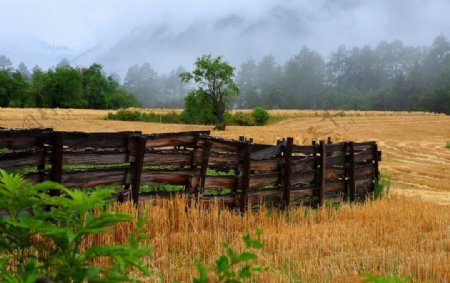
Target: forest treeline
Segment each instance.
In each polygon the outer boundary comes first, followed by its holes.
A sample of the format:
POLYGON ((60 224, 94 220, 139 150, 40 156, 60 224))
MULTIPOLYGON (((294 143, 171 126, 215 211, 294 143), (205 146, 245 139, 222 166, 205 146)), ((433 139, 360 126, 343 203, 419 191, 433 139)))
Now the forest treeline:
POLYGON ((17 69, 13 69, 11 61, 4 56, 0 56, 0 107, 22 107, 55 108, 80 108, 103 109, 114 109, 124 107, 140 106, 136 96, 131 93, 121 86, 116 78, 112 75, 107 76, 101 65, 93 63, 89 68, 77 68, 70 66, 68 60, 63 60, 55 67, 45 71, 37 66, 30 72, 24 63, 20 63, 17 69))
MULTIPOLYGON (((429 46, 417 47, 406 46, 399 40, 381 42, 375 47, 368 45, 348 49, 344 46, 338 47, 326 60, 317 52, 306 47, 301 48, 298 54, 281 64, 271 55, 266 56, 259 61, 249 59, 237 68, 236 82, 240 89, 240 95, 236 97, 230 106, 234 108, 253 108, 259 105, 269 109, 339 109, 429 111, 450 114, 450 41, 443 35, 437 37, 429 46)), ((179 108, 184 107, 184 99, 190 90, 191 86, 182 84, 178 75, 185 70, 181 67, 167 74, 160 75, 147 63, 131 66, 126 73, 123 82, 115 75, 107 76, 100 65, 94 64, 88 68, 74 68, 64 61, 45 72, 36 66, 30 73, 24 64, 20 64, 17 69, 12 69, 10 61, 5 56, 0 56, 0 106, 23 107, 66 107, 115 108, 133 106, 179 108)))

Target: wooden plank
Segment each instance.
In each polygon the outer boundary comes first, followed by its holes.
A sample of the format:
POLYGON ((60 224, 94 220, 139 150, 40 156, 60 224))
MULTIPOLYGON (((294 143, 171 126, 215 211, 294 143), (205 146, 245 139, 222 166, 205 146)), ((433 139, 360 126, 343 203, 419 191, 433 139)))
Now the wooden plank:
POLYGON ((147 138, 140 136, 136 137, 136 142, 137 148, 134 162, 131 165, 132 171, 131 190, 131 195, 133 202, 137 207, 138 204, 141 179, 145 155, 146 145, 147 138))
POLYGON ((374 148, 372 147, 377 143, 374 141, 368 141, 366 142, 354 142, 354 149, 355 153, 359 151, 365 151, 370 148, 374 148))
POLYGON ((311 187, 310 186, 300 189, 291 189, 290 193, 291 195, 291 202, 295 202, 301 200, 302 198, 309 197, 313 197, 314 195, 314 187, 311 187))
POLYGON ((38 166, 42 161, 43 150, 39 150, 24 152, 12 152, 8 153, 0 154, 0 168, 6 170, 38 166))
POLYGON ((327 157, 327 161, 326 163, 328 167, 329 168, 338 166, 343 167, 345 166, 345 156, 343 155, 341 156, 329 156, 327 157))
MULTIPOLYGON (((51 136, 51 146, 52 150, 51 159, 51 163, 52 165, 50 173, 50 180, 60 183, 62 182, 63 155, 63 136, 64 136, 62 132, 53 132, 51 136)), ((55 189, 56 190, 50 190, 50 196, 56 196, 60 195, 60 191, 55 189)))
POLYGON ((141 134, 141 132, 98 132, 94 133, 78 132, 58 132, 63 134, 64 146, 70 148, 125 148, 127 144, 127 140, 129 136, 137 136, 141 134))
POLYGON ((141 184, 147 185, 158 184, 164 184, 183 185, 187 184, 190 178, 198 174, 198 170, 194 169, 181 169, 173 170, 167 169, 163 170, 163 169, 159 170, 155 169, 143 169, 141 176, 141 184))
POLYGON ((264 189, 266 190, 261 190, 257 191, 249 192, 248 197, 249 205, 252 207, 256 206, 260 204, 269 205, 278 205, 282 200, 281 196, 280 195, 280 189, 264 189))
POLYGON ((146 135, 147 139, 147 144, 145 145, 149 148, 167 147, 178 146, 193 146, 195 139, 196 135, 191 133, 187 134, 188 133, 179 133, 179 135, 146 135))
POLYGON ((282 150, 282 145, 275 145, 277 146, 273 146, 260 151, 251 153, 251 159, 254 160, 262 160, 271 159, 281 154, 282 150))
POLYGON ((316 170, 311 170, 307 171, 297 172, 292 173, 291 178, 291 185, 302 184, 308 184, 314 181, 316 177, 316 170))
POLYGON ((320 145, 319 149, 320 155, 320 162, 319 181, 317 194, 319 201, 319 206, 323 206, 325 202, 325 198, 324 194, 326 186, 325 172, 326 168, 327 160, 327 155, 326 146, 324 141, 320 141, 320 145))
POLYGON ((236 187, 238 183, 237 177, 233 176, 207 176, 206 175, 205 180, 204 188, 214 188, 225 189, 227 188, 232 189, 236 187))
POLYGON ((369 151, 358 152, 356 153, 355 151, 355 163, 365 162, 368 161, 375 160, 376 158, 376 156, 373 150, 369 150, 369 151))
POLYGON ((64 165, 105 165, 114 164, 127 163, 128 159, 128 155, 125 150, 118 150, 114 151, 63 151, 63 161, 64 165))
POLYGON ((328 180, 340 179, 344 179, 346 176, 346 170, 343 168, 327 168, 325 171, 325 178, 328 180))
POLYGON ((0 129, 0 148, 6 148, 12 150, 18 150, 36 147, 42 148, 43 144, 47 137, 52 131, 51 129, 43 128, 36 128, 34 129, 0 129))
POLYGON ((107 167, 109 168, 93 169, 78 169, 66 170, 62 172, 61 183, 65 186, 71 188, 88 188, 103 185, 123 185, 124 176, 127 171, 126 167, 119 168, 107 167))
POLYGON ((277 157, 276 159, 268 160, 252 160, 251 165, 251 171, 268 172, 274 172, 279 170, 279 160, 277 157))
POLYGON ((327 193, 337 191, 344 191, 346 188, 346 182, 343 180, 334 180, 336 181, 328 182, 327 181, 326 186, 324 190, 324 193, 327 193))
POLYGON ((209 160, 208 166, 212 168, 217 168, 217 167, 222 168, 226 168, 235 169, 238 165, 239 161, 239 157, 236 153, 230 154, 214 152, 210 151, 209 160))
POLYGON ((304 157, 306 158, 299 159, 293 158, 292 163, 292 172, 295 172, 309 170, 313 170, 315 167, 317 161, 315 157, 304 157))
POLYGON ((343 152, 345 149, 345 143, 343 142, 339 143, 329 144, 326 144, 327 153, 332 154, 336 152, 343 152))
POLYGON ((250 187, 250 182, 251 178, 250 177, 251 159, 250 142, 245 142, 242 151, 243 152, 242 167, 242 171, 243 175, 241 180, 240 187, 241 192, 240 199, 240 211, 243 212, 246 210, 247 204, 247 198, 250 187))
POLYGON ((298 153, 308 155, 313 155, 316 148, 316 146, 314 145, 310 146, 300 145, 293 145, 293 153, 298 153))
POLYGON ((251 149, 251 153, 257 152, 259 151, 266 150, 266 149, 274 147, 274 145, 264 144, 252 144, 251 149))
POLYGON ((193 153, 188 151, 146 151, 143 162, 147 166, 154 166, 171 165, 186 166, 190 165, 192 158, 193 153))
POLYGON ((367 176, 375 176, 375 164, 369 163, 370 164, 360 165, 355 165, 355 178, 361 178, 367 176))
POLYGON ((244 142, 240 141, 226 139, 214 137, 207 137, 207 141, 208 140, 212 143, 211 150, 211 151, 216 152, 221 152, 225 151, 236 153, 242 150, 244 142))
POLYGON ((270 173, 272 174, 255 175, 251 175, 250 177, 250 181, 249 188, 253 190, 269 186, 277 185, 279 182, 279 174, 277 173, 270 173))

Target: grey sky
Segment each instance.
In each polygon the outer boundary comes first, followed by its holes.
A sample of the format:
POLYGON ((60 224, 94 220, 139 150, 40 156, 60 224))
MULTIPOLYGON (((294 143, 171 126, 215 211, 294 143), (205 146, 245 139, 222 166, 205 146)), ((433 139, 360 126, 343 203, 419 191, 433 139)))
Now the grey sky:
MULTIPOLYGON (((238 61, 253 55, 257 57, 264 53, 272 53, 281 60, 294 55, 305 45, 320 52, 325 56, 342 44, 349 46, 369 44, 375 46, 382 40, 400 39, 407 45, 429 45, 436 36, 443 34, 450 38, 450 0, 408 1, 384 0, 374 1, 340 0, 336 1, 328 0, 260 0, 256 1, 242 0, 215 1, 197 0, 188 1, 174 0, 148 1, 140 0, 0 0, 0 53, 12 59, 16 65, 23 61, 30 66, 38 64, 48 67, 56 64, 61 57, 79 58, 84 65, 97 60, 115 70, 124 71, 110 60, 121 53, 120 46, 130 48, 130 32, 134 31, 140 37, 148 35, 150 39, 144 45, 154 42, 155 31, 164 26, 164 42, 177 42, 181 48, 168 50, 169 54, 154 56, 174 59, 168 68, 176 68, 176 61, 181 65, 192 61, 203 52, 219 52, 238 61), (222 42, 205 46, 205 41, 222 36, 232 42, 242 41, 242 35, 251 34, 243 45, 236 44, 237 51, 232 46, 221 48, 222 42), (222 19, 230 19, 234 15, 237 24, 228 28, 208 29, 222 19), (196 46, 189 42, 183 41, 179 35, 197 35, 207 38, 196 46), (218 34, 207 36, 207 31, 199 32, 199 27, 218 34), (48 47, 63 46, 71 50, 48 49, 48 47), (281 14, 270 12, 281 7, 281 14), (263 27, 267 32, 252 32, 263 27), (189 52, 182 51, 185 43, 189 52), (96 49, 85 56, 86 50, 96 49)), ((141 61, 153 61, 153 56, 143 56, 141 61)), ((129 59, 131 64, 140 61, 138 57, 129 59)), ((160 63, 155 63, 157 69, 163 69, 160 63)), ((151 48, 164 48, 163 44, 151 48)))

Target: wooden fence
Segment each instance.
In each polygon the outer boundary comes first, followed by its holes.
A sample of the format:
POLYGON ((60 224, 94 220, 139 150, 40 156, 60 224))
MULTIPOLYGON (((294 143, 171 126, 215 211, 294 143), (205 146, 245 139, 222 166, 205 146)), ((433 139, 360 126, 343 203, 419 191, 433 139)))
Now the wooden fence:
MULTIPOLYGON (((350 201, 359 201, 375 189, 379 178, 378 162, 382 159, 376 142, 347 142, 333 143, 322 141, 308 145, 295 145, 292 138, 278 141, 276 145, 256 144, 242 137, 238 140, 230 140, 209 136, 209 131, 203 131, 157 134, 144 134, 137 132, 94 133, 54 131, 50 129, 36 128, 38 129, 0 129, 0 168, 10 171, 21 172, 32 182, 51 180, 61 183, 67 187, 80 189, 115 185, 119 186, 119 198, 125 199, 129 195, 136 204, 141 199, 158 196, 162 197, 175 194, 183 194, 195 201, 206 203, 217 200, 226 206, 243 210, 263 204, 270 204, 281 207, 300 202, 306 202, 322 206, 327 198, 338 198, 350 201), (177 185, 181 190, 170 192, 166 190, 143 192, 143 188, 149 187, 154 189, 155 185, 177 185)), ((57 195, 56 189, 52 194, 57 195)))

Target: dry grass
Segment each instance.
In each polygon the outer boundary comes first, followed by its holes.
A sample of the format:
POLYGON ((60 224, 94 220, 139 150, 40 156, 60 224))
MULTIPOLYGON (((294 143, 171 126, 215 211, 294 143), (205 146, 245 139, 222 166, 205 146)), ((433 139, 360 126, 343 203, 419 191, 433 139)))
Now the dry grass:
MULTIPOLYGON (((391 196, 386 199, 352 207, 345 205, 338 210, 332 208, 310 211, 302 207, 293 208, 288 215, 283 212, 263 210, 241 216, 233 212, 220 210, 216 204, 210 207, 207 213, 200 208, 185 209, 185 200, 160 201, 158 206, 145 205, 140 214, 151 222, 146 228, 151 239, 148 243, 156 249, 147 261, 153 270, 153 277, 146 280, 150 282, 170 282, 174 279, 190 282, 197 273, 193 259, 198 258, 212 270, 214 266, 214 262, 224 251, 222 244, 224 240, 237 249, 243 249, 241 238, 246 230, 253 231, 258 227, 264 231, 260 239, 265 245, 264 251, 258 252, 260 263, 273 267, 274 271, 257 276, 257 282, 361 282, 361 274, 366 273, 384 275, 397 274, 401 276, 411 275, 422 282, 448 282, 450 278, 450 215, 447 207, 418 199, 401 196, 391 196)), ((117 228, 109 238, 121 238, 128 232, 129 226, 117 228)), ((136 212, 131 204, 116 206, 118 210, 136 212)))

